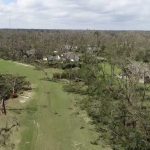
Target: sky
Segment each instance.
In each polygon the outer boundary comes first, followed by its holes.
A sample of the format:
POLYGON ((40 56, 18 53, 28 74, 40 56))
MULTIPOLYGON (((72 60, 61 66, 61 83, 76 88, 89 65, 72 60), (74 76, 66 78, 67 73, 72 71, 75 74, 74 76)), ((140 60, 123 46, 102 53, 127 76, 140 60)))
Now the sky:
POLYGON ((17 28, 40 29, 84 29, 105 30, 150 30, 150 0, 0 0, 0 28, 17 28))

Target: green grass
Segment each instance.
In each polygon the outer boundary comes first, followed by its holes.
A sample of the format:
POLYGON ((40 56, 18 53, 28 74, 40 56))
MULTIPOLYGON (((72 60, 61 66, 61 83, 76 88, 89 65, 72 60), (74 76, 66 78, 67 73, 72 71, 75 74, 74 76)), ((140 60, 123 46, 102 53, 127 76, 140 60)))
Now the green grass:
MULTIPOLYGON (((106 73, 109 75, 111 74, 111 65, 109 63, 105 62, 106 63, 101 64, 106 73)), ((115 65, 114 72, 117 76, 118 75, 121 73, 121 69, 116 66, 115 65)))
MULTIPOLYGON (((74 105, 75 100, 77 95, 69 94, 64 92, 61 83, 56 83, 48 81, 41 80, 45 75, 40 71, 38 71, 31 67, 25 67, 9 61, 0 60, 0 73, 10 73, 14 74, 23 75, 27 77, 27 78, 32 84, 35 88, 33 90, 34 95, 32 99, 26 104, 19 104, 15 103, 10 107, 25 108, 20 115, 10 112, 7 114, 15 115, 20 121, 21 125, 20 134, 15 138, 21 138, 20 142, 18 146, 18 150, 104 150, 110 148, 104 148, 104 144, 98 145, 93 145, 89 143, 98 137, 97 133, 94 131, 92 126, 86 123, 83 117, 75 113, 76 109, 74 105), (82 125, 86 128, 80 129, 82 125)), ((53 72, 59 71, 55 69, 48 69, 49 76, 51 77, 53 72)))

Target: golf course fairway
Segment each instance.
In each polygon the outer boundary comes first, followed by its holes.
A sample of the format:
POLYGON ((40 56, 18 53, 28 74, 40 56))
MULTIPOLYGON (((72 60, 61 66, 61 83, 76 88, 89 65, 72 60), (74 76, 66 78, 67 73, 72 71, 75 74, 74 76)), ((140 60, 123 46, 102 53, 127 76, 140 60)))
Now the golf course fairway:
MULTIPOLYGON (((17 75, 26 76, 31 83, 33 88, 32 92, 32 96, 30 100, 26 102, 21 104, 17 100, 11 107, 22 110, 20 114, 18 114, 8 110, 8 115, 12 114, 11 113, 17 117, 20 123, 20 128, 19 133, 15 138, 16 141, 19 141, 16 147, 17 150, 104 150, 109 149, 102 144, 96 145, 91 144, 91 142, 98 137, 98 136, 92 125, 86 122, 83 116, 76 113, 76 109, 74 105, 77 96, 66 92, 63 89, 63 83, 59 83, 43 80, 44 76, 43 72, 38 70, 31 66, 25 66, 25 65, 10 61, 0 60, 0 73, 8 73, 17 75)), ((55 69, 46 69, 50 78, 54 72, 58 70, 55 69)))

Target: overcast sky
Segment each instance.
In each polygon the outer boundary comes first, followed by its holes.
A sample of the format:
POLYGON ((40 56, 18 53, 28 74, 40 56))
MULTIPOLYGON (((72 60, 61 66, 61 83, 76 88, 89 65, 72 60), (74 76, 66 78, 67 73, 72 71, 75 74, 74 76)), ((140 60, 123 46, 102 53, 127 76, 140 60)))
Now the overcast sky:
POLYGON ((90 29, 111 30, 150 30, 150 0, 0 0, 0 28, 25 28, 58 29, 90 29))

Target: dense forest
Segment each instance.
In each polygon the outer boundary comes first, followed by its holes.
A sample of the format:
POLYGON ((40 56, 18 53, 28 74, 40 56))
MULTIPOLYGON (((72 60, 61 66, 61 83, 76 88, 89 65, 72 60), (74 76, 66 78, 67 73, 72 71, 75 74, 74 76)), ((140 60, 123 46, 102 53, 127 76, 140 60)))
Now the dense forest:
POLYGON ((54 51, 63 51, 67 50, 79 52, 84 54, 86 52, 94 52, 95 55, 101 55, 99 56, 107 55, 104 57, 109 57, 113 58, 118 57, 117 61, 121 57, 125 58, 126 57, 131 58, 135 60, 147 62, 150 54, 149 50, 150 44, 150 32, 138 31, 140 32, 132 31, 93 31, 89 30, 85 31, 80 30, 76 31, 72 30, 68 31, 69 30, 10 30, 4 29, 6 30, 0 30, 0 54, 2 58, 8 59, 19 60, 23 60, 23 57, 27 57, 29 58, 32 53, 27 51, 35 49, 34 55, 35 59, 40 59, 44 56, 50 55, 54 51))

